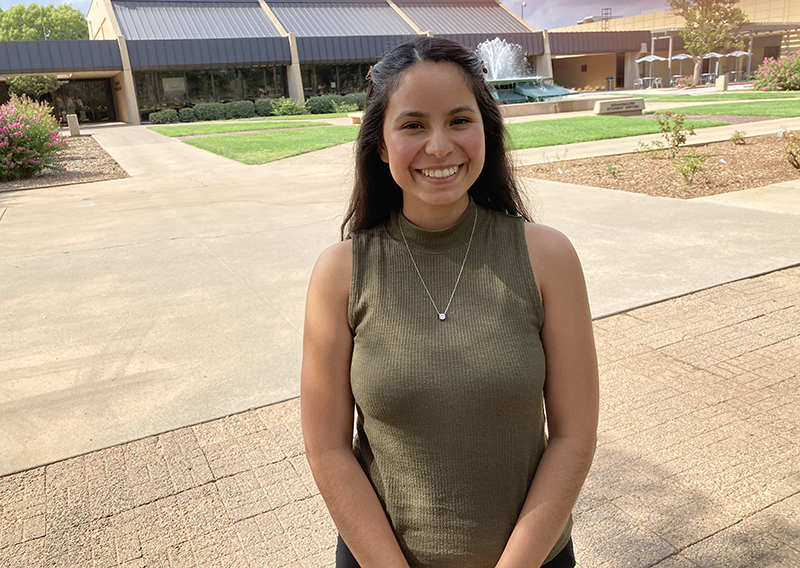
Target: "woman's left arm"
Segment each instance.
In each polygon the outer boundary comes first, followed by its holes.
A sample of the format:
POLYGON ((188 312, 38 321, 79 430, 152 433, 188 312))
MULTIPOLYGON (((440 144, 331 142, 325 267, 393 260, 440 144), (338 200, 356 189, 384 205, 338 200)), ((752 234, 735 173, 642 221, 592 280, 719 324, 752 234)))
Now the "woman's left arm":
POLYGON ((530 259, 544 308, 544 322, 540 333, 547 365, 544 392, 549 438, 549 443, 541 459, 514 529, 496 568, 540 568, 562 532, 590 468, 595 451, 599 406, 599 381, 591 317, 582 268, 574 248, 563 234, 546 226, 527 224, 526 235, 530 259))

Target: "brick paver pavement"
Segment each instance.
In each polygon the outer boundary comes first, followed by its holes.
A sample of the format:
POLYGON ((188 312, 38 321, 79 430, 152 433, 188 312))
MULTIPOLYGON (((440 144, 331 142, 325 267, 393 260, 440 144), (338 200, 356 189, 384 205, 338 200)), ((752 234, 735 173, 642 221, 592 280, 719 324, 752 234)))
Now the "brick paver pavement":
MULTIPOLYGON (((800 567, 800 361, 800 268, 790 268, 595 321, 602 386, 601 423, 596 461, 575 511, 575 544, 581 567, 800 567)), ((304 460, 297 399, 141 440, 0 479, 0 566, 17 567, 316 567, 332 566, 335 532, 304 460)))

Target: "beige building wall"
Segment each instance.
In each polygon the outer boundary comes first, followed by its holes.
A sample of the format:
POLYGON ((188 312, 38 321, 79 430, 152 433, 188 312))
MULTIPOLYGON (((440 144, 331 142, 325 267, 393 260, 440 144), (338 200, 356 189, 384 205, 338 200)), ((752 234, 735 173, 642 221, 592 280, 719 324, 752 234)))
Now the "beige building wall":
MULTIPOLYGON (((751 22, 771 23, 800 22, 800 2, 796 0, 740 0, 739 6, 751 22)), ((684 27, 684 19, 672 15, 671 11, 667 10, 613 19, 608 22, 608 31, 654 30, 684 27)), ((592 23, 571 26, 555 29, 549 31, 600 31, 604 29, 601 21, 592 23)))
POLYGON ((89 29, 90 39, 97 40, 108 40, 117 39, 117 35, 114 24, 115 20, 113 14, 109 14, 109 10, 111 9, 110 2, 104 2, 95 0, 91 4, 86 16, 89 29))
POLYGON ((572 89, 592 90, 605 89, 605 80, 607 76, 616 77, 616 54, 602 54, 552 59, 553 73, 553 79, 556 84, 572 89))

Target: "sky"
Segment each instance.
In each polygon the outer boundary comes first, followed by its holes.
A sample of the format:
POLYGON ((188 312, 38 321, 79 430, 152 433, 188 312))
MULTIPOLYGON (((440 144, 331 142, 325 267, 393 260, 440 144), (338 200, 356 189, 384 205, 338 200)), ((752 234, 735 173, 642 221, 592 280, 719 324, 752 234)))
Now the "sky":
MULTIPOLYGON (((524 9, 524 19, 536 29, 551 29, 567 26, 574 25, 585 17, 590 15, 599 17, 603 8, 611 8, 613 16, 632 16, 667 9, 669 0, 600 0, 596 1, 588 0, 573 0, 566 9, 564 0, 526 0, 527 5, 524 9)), ((91 0, 70 0, 62 3, 70 4, 84 13, 88 10, 91 0)), ((515 13, 520 14, 522 1, 517 0, 502 0, 502 2, 512 9, 515 13)), ((28 4, 28 1, 14 0, 0 0, 0 8, 5 9, 20 3, 28 4)), ((40 0, 40 4, 60 3, 56 0, 40 0)))
MULTIPOLYGON (((43 5, 47 5, 52 4, 57 5, 61 3, 71 5, 85 14, 88 10, 92 0, 74 0, 70 1, 48 0, 40 0, 36 3, 43 5)), ((30 0, 0 0, 0 9, 5 10, 12 6, 20 4, 27 5, 31 3, 30 0)))
MULTIPOLYGON (((633 16, 668 9, 668 0, 601 0, 597 1, 585 0, 574 0, 568 3, 563 0, 527 0, 524 10, 524 20, 537 29, 551 29, 574 25, 587 16, 594 16, 599 20, 603 8, 611 8, 612 16, 633 16)), ((522 2, 518 0, 501 0, 519 16, 522 2)), ((0 0, 1 3, 8 0, 0 0)))

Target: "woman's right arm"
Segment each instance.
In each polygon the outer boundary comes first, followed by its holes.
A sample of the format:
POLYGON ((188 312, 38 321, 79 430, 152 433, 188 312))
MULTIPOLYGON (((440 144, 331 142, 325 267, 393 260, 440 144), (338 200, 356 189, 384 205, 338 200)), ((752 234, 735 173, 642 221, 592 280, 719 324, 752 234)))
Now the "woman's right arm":
POLYGON ((352 240, 335 244, 323 252, 313 269, 307 297, 304 330, 301 381, 301 419, 307 458, 317 485, 340 534, 362 568, 409 568, 403 555, 374 489, 353 454, 352 445, 354 406, 350 385, 350 368, 353 345, 352 333, 348 321, 348 309, 352 263, 352 240))

